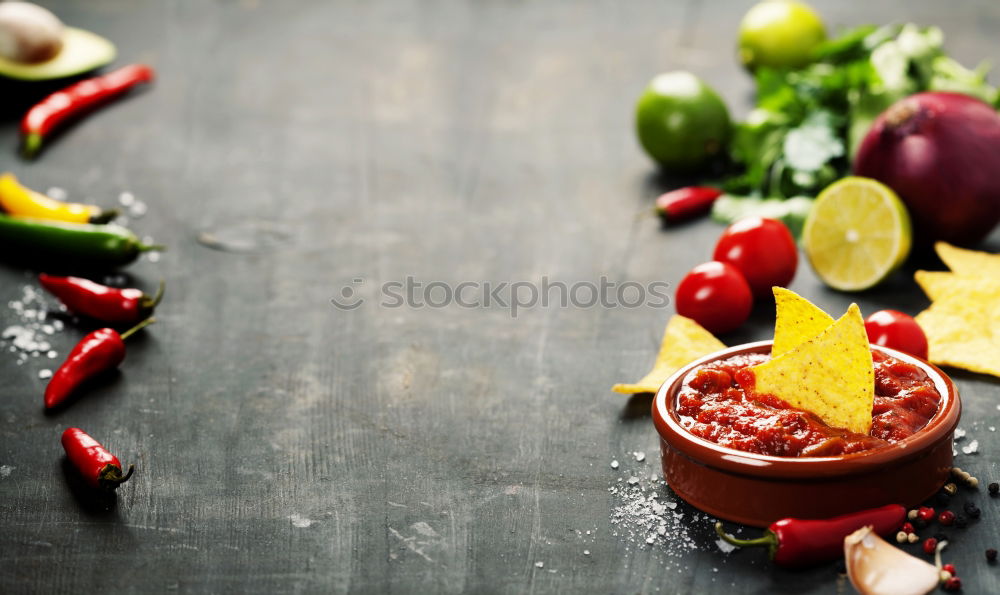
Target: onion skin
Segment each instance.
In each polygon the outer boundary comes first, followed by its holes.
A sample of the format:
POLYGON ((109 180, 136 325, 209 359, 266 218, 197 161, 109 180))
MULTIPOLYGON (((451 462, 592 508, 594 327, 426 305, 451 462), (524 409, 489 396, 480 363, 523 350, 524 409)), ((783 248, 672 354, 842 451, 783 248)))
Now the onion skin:
POLYGON ((950 92, 924 92, 899 100, 878 117, 862 142, 853 165, 854 174, 879 180, 894 190, 908 207, 915 226, 915 243, 927 245, 935 239, 966 246, 978 243, 1000 222, 1000 115, 989 105, 973 97, 950 92))

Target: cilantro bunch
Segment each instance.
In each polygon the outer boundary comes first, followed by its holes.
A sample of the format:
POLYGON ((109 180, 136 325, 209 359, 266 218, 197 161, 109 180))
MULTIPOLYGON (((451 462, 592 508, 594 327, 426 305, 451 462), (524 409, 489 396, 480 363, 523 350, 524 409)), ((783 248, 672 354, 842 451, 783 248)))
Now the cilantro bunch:
POLYGON ((870 25, 855 28, 819 46, 814 63, 800 70, 758 69, 755 74, 757 105, 744 122, 736 124, 729 152, 736 172, 722 183, 727 193, 714 204, 713 217, 727 223, 751 214, 782 219, 797 235, 815 195, 829 184, 850 172, 850 161, 875 118, 896 101, 914 93, 928 90, 962 92, 1000 107, 1000 92, 986 82, 987 64, 969 70, 944 53, 941 29, 907 24, 878 27, 870 25))

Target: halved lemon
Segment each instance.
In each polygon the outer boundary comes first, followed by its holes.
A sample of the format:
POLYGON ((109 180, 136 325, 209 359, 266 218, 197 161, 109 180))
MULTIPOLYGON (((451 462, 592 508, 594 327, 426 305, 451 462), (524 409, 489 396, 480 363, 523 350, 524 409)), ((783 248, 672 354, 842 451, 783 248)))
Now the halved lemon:
POLYGON ((912 235, 910 218, 904 205, 892 189, 873 179, 858 177, 847 177, 832 184, 822 191, 816 200, 803 226, 803 248, 814 271, 830 287, 843 291, 861 291, 872 287, 884 280, 904 263, 911 249, 912 235))

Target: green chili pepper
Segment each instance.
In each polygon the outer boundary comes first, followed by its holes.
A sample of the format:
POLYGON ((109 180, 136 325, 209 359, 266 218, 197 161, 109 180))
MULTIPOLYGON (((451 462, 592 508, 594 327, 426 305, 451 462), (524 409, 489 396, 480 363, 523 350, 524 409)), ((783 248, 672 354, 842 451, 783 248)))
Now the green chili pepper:
POLYGON ((164 246, 143 244, 132 231, 115 224, 94 225, 37 220, 0 215, 0 256, 6 255, 12 257, 97 268, 111 268, 126 265, 134 261, 143 251, 164 250, 164 246))

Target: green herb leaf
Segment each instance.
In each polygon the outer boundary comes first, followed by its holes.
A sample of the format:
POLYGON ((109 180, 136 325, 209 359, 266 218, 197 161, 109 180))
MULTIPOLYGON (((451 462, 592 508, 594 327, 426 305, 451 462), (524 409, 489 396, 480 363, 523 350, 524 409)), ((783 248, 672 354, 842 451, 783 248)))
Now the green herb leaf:
POLYGON ((806 218, 811 208, 813 199, 803 196, 793 197, 788 199, 772 198, 765 199, 752 196, 739 196, 724 194, 717 199, 713 205, 712 218, 721 223, 731 223, 748 216, 757 216, 781 220, 797 239, 800 235, 806 218))
POLYGON ((830 161, 844 155, 845 147, 835 123, 836 119, 830 112, 823 110, 813 112, 797 127, 789 131, 784 139, 782 152, 787 166, 800 172, 816 172, 830 161))

